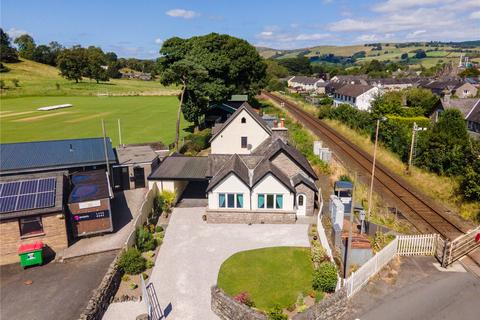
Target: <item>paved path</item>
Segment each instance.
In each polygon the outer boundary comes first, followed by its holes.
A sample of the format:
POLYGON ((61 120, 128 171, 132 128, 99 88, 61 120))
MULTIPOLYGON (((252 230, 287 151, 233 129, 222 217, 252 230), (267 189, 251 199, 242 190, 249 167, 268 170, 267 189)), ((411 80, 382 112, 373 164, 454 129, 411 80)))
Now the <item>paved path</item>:
POLYGON ((480 280, 470 273, 465 271, 460 264, 456 264, 452 269, 458 271, 441 271, 432 264, 437 261, 430 257, 411 257, 402 258, 398 276, 393 281, 385 281, 378 278, 370 283, 350 301, 350 312, 344 319, 376 320, 385 319, 393 320, 422 319, 426 320, 447 319, 463 320, 478 319, 480 314, 480 280))
POLYGON ((202 221, 201 217, 206 208, 175 208, 169 224, 163 244, 157 257, 155 266, 150 279, 154 284, 158 297, 159 302, 164 310, 171 303, 172 312, 165 319, 171 319, 190 320, 188 319, 205 320, 217 319, 216 315, 210 310, 210 287, 215 285, 221 264, 234 253, 241 251, 264 247, 281 246, 309 246, 307 231, 308 225, 304 224, 288 225, 265 225, 209 224, 202 221))
POLYGON ((119 249, 122 248, 131 231, 134 218, 139 214, 139 210, 144 198, 147 189, 136 189, 115 193, 115 197, 112 201, 112 217, 114 225, 114 232, 99 236, 95 236, 87 238, 82 238, 69 247, 64 250, 62 255, 63 259, 70 259, 70 258, 119 249))
POLYGON ((102 320, 131 320, 135 319, 137 315, 143 314, 147 314, 147 308, 144 302, 134 301, 128 301, 126 302, 112 303, 109 305, 107 310, 103 316, 102 320))
POLYGON ((97 288, 117 252, 109 252, 72 259, 64 263, 52 262, 46 265, 22 269, 19 264, 8 265, 0 267, 0 319, 44 320, 57 319, 73 320, 78 319, 80 314, 86 306, 92 294, 93 290, 97 288), (25 280, 33 280, 31 285, 24 285, 25 280))

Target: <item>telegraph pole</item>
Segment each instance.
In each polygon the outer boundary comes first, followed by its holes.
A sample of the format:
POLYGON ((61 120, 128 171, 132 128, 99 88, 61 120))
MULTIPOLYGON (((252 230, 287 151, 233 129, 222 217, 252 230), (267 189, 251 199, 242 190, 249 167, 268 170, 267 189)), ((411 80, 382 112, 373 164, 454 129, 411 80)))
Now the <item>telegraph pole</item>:
POLYGON ((350 213, 349 224, 348 240, 347 245, 347 253, 345 259, 344 268, 344 279, 348 278, 348 273, 350 265, 351 254, 352 240, 352 234, 353 226, 354 218, 353 220, 354 212, 354 194, 356 186, 357 178, 357 172, 355 172, 355 178, 353 184, 350 213))
POLYGON ((373 187, 375 170, 376 160, 376 156, 378 140, 379 128, 380 123, 380 119, 377 119, 376 127, 375 140, 374 146, 373 161, 371 177, 370 187, 368 205, 368 210, 367 219, 369 219, 371 214, 372 200, 373 187))
POLYGON ((106 137, 106 133, 105 126, 103 118, 102 120, 103 140, 104 148, 105 159, 106 163, 107 173, 109 179, 111 178, 110 174, 110 170, 109 163, 107 147, 106 137))
POLYGON ((123 146, 122 141, 121 128, 120 119, 118 119, 118 124, 119 140, 119 145, 122 146, 123 146))
POLYGON ((408 163, 407 172, 410 173, 411 171, 413 155, 414 145, 415 141, 415 137, 417 129, 417 125, 416 122, 414 122, 412 130, 412 136, 410 150, 409 158, 408 163))

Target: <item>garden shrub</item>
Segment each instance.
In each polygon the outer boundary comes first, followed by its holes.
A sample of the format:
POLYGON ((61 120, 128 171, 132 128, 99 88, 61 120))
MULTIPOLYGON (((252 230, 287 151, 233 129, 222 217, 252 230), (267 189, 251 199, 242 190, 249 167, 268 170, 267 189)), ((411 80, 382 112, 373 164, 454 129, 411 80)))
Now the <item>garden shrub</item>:
POLYGON ((155 231, 155 232, 159 233, 165 230, 163 228, 162 226, 156 226, 155 231))
POLYGON ((146 268, 149 269, 153 268, 154 264, 155 265, 153 261, 154 260, 147 260, 146 263, 146 268))
POLYGON ((326 253, 325 249, 316 242, 315 241, 311 249, 312 257, 312 262, 313 262, 315 266, 321 266, 319 265, 323 262, 329 261, 329 258, 327 254, 326 253))
POLYGON ((241 292, 241 293, 235 296, 234 299, 236 301, 245 305, 249 307, 254 307, 255 305, 254 301, 253 301, 248 293, 249 292, 241 292))
POLYGON ((315 300, 315 302, 317 302, 321 301, 324 297, 324 292, 322 291, 316 291, 315 300))
POLYGON ((126 274, 124 274, 121 279, 121 280, 125 282, 130 280, 130 277, 126 274))
POLYGON ((146 258, 142 257, 140 251, 135 248, 130 248, 123 252, 119 260, 118 265, 125 273, 130 274, 139 274, 145 270, 146 266, 146 258))
POLYGON ((153 236, 150 232, 148 228, 138 228, 136 231, 136 245, 138 249, 142 252, 150 251, 155 249, 157 244, 156 245, 156 241, 153 236))
POLYGON ((170 212, 176 197, 176 192, 172 191, 165 190, 160 193, 158 197, 159 199, 158 201, 160 205, 162 210, 166 215, 167 217, 170 212))
POLYGON ((337 272, 336 268, 334 264, 330 262, 324 262, 319 265, 318 269, 314 271, 313 278, 312 287, 316 290, 321 290, 325 292, 334 292, 337 282, 337 272))
POLYGON ((282 310, 280 306, 276 305, 275 307, 271 309, 268 313, 268 319, 271 320, 288 320, 288 316, 284 314, 283 314, 282 310))

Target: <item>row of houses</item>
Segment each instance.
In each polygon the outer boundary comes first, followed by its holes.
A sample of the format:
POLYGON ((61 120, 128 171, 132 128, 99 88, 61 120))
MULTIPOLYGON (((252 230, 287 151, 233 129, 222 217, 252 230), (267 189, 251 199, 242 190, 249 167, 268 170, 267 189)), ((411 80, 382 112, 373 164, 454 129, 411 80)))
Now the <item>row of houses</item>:
POLYGON ((326 94, 333 98, 334 107, 343 104, 348 104, 360 110, 366 111, 370 110, 374 99, 385 92, 390 91, 395 91, 413 87, 418 87, 431 90, 434 93, 442 98, 435 108, 433 118, 438 120, 438 114, 448 109, 457 109, 464 115, 468 130, 473 136, 480 136, 480 115, 479 98, 475 98, 478 94, 479 86, 479 82, 471 78, 465 80, 459 79, 438 79, 411 77, 412 78, 398 78, 370 79, 365 75, 339 75, 332 78, 327 82, 317 78, 307 77, 293 77, 288 80, 288 84, 290 89, 295 92, 326 94))

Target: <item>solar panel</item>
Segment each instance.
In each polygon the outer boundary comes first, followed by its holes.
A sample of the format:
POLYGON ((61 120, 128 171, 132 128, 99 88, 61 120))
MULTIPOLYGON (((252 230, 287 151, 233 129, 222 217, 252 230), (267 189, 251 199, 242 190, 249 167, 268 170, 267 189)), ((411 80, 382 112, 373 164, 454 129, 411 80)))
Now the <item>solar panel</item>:
POLYGON ((3 188, 2 189, 2 194, 0 195, 1 197, 8 196, 17 195, 18 193, 21 182, 11 182, 9 183, 5 183, 3 188))
POLYGON ((37 195, 38 194, 28 194, 26 195, 22 195, 18 196, 18 200, 16 208, 16 211, 32 209, 35 208, 35 202, 37 195))
POLYGON ((34 193, 37 191, 38 181, 39 180, 29 180, 25 181, 22 181, 19 194, 27 194, 34 193))
POLYGON ((38 192, 40 192, 51 191, 55 189, 56 178, 46 178, 44 179, 40 179, 38 180, 39 184, 38 192))
POLYGON ((50 207, 54 205, 55 203, 55 193, 54 191, 50 191, 50 192, 39 193, 37 196, 36 205, 37 208, 50 207))
POLYGON ((19 197, 15 196, 12 196, 8 197, 4 197, 0 198, 0 212, 7 212, 14 211, 16 204, 17 198, 19 197))
POLYGON ((51 207, 55 205, 56 185, 56 178, 43 178, 41 179, 37 179, 7 182, 0 184, 0 213, 19 211, 42 208, 51 207))

